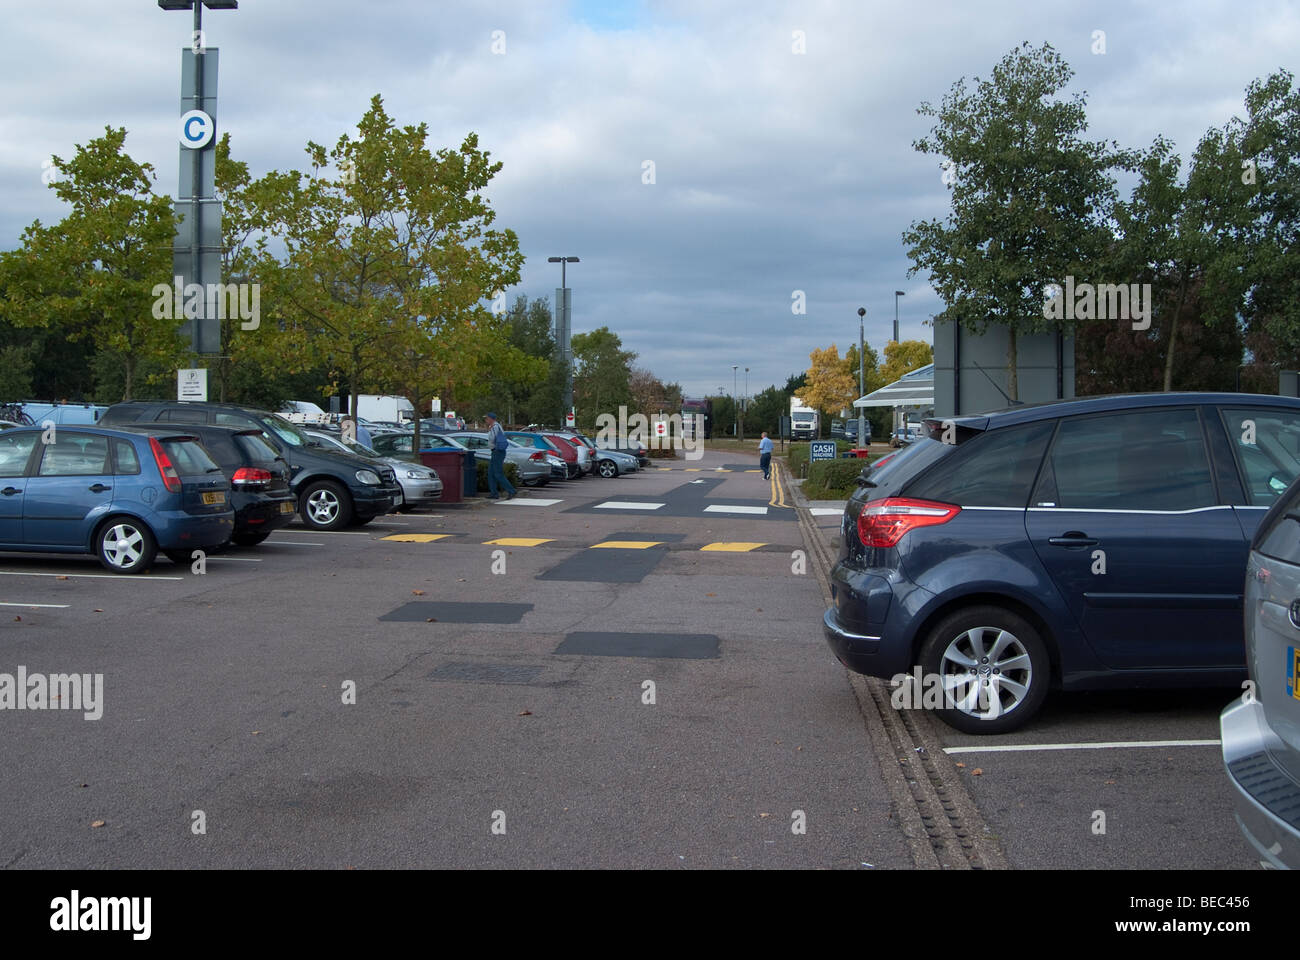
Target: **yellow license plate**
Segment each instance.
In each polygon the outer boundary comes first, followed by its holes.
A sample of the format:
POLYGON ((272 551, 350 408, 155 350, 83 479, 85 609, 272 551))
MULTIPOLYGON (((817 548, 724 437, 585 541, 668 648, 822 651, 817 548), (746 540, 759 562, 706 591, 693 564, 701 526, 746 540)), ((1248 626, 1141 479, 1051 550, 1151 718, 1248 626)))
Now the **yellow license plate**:
POLYGON ((224 492, 205 492, 203 495, 203 501, 205 505, 222 504, 226 502, 224 492))
POLYGON ((285 514, 290 514, 294 512, 295 508, 293 502, 287 501, 280 504, 280 513, 285 514))

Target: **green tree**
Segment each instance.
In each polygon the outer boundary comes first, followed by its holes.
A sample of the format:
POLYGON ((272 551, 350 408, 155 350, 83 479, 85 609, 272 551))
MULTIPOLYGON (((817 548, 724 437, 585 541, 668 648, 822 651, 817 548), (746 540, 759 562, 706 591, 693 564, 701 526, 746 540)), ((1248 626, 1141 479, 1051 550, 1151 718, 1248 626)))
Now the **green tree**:
POLYGON ((159 378, 174 370, 185 351, 179 332, 180 321, 155 316, 155 285, 171 286, 171 247, 176 227, 170 199, 153 192, 156 176, 151 165, 134 161, 123 149, 127 131, 106 126, 104 135, 77 147, 72 159, 52 158, 59 175, 48 184, 72 211, 53 228, 36 221, 24 231, 20 248, 0 255, 0 287, 3 291, 6 320, 17 327, 51 328, 68 341, 89 341, 102 354, 98 361, 118 367, 121 379, 120 399, 131 399, 140 385, 142 369, 159 378))
POLYGON ((1106 226, 1115 192, 1111 169, 1131 162, 1115 145, 1084 140, 1086 99, 1081 93, 1064 100, 1058 96, 1074 75, 1070 66, 1049 44, 1033 50, 1027 43, 1002 58, 990 77, 969 90, 964 79, 956 81, 938 108, 923 102, 917 113, 937 119, 929 135, 914 142, 915 150, 947 158, 953 206, 947 220, 916 221, 902 236, 913 262, 909 277, 924 269, 947 308, 935 319, 957 323, 977 334, 996 323, 1008 328, 1008 395, 1018 399, 1017 340, 1020 333, 1036 333, 1056 328, 1044 315, 1041 290, 1068 275, 1085 277, 1110 237, 1106 226))
POLYGON ((436 389, 448 405, 460 397, 470 400, 486 390, 501 361, 504 322, 484 305, 485 298, 518 282, 523 260, 514 231, 493 229, 495 214, 483 194, 502 164, 492 162, 471 133, 457 149, 429 150, 427 125, 396 127, 376 95, 358 124, 356 140, 344 133, 331 150, 312 142, 306 148, 314 171, 269 174, 253 185, 257 220, 287 248, 282 262, 262 252, 256 267, 277 322, 267 341, 302 368, 325 365, 348 385, 350 411, 367 385, 406 384, 414 404, 436 389))
POLYGON ((756 436, 765 430, 773 438, 779 436, 780 418, 789 414, 789 397, 784 391, 773 385, 758 393, 749 404, 745 414, 746 436, 752 433, 756 436))
POLYGON ((572 335, 571 342, 575 366, 574 377, 574 395, 581 422, 592 426, 600 413, 616 413, 620 405, 631 405, 632 395, 630 388, 631 365, 637 354, 623 349, 621 339, 607 327, 603 326, 588 333, 572 335))

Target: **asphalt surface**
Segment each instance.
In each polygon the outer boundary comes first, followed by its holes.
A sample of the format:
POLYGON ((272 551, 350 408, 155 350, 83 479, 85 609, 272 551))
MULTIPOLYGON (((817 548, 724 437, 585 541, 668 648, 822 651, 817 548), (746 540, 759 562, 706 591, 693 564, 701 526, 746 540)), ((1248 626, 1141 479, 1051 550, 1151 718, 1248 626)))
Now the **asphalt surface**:
POLYGON ((0 712, 0 865, 11 867, 719 867, 900 868, 911 864, 850 686, 819 635, 823 603, 813 576, 795 571, 802 542, 793 511, 756 472, 756 459, 722 453, 610 480, 591 478, 529 491, 521 500, 379 519, 364 527, 324 535, 293 525, 257 548, 213 556, 202 575, 160 559, 145 577, 110 576, 90 558, 0 557, 0 601, 0 644, 0 671, 104 674, 104 716, 94 722, 67 710, 0 712))

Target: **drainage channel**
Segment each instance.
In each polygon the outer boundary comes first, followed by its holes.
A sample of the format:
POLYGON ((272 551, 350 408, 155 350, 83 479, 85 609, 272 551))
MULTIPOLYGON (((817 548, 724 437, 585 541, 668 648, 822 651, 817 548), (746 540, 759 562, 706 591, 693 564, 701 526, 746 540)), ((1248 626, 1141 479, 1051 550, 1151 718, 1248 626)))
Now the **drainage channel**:
MULTIPOLYGON (((998 840, 990 831, 935 734, 930 718, 920 711, 895 710, 890 703, 890 687, 886 681, 846 670, 901 828, 917 869, 981 870, 1010 868, 998 840)), ((826 604, 832 604, 828 576, 835 556, 823 533, 816 526, 809 511, 796 494, 798 523, 826 604)))

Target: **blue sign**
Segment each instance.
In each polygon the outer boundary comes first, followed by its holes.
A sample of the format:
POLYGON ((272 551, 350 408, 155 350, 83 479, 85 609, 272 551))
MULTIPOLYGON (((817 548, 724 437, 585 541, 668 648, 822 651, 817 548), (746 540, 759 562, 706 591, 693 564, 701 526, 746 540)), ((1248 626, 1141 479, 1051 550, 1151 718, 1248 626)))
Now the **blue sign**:
POLYGON ((810 461, 831 460, 837 459, 836 446, 835 441, 812 441, 810 444, 810 461))

